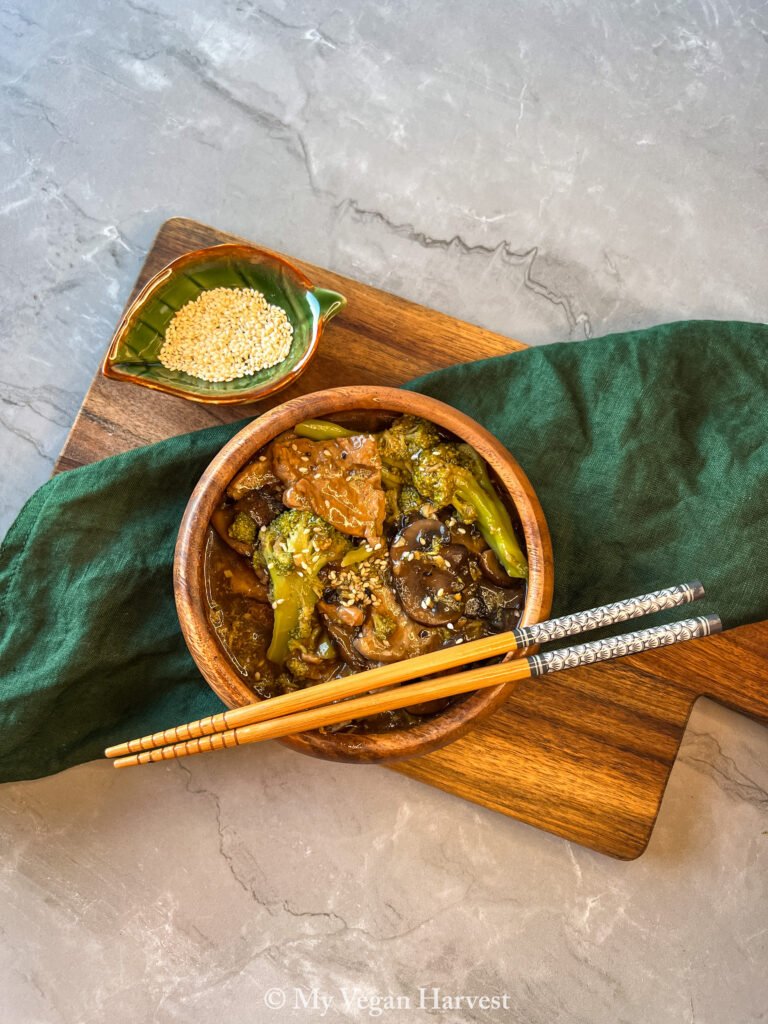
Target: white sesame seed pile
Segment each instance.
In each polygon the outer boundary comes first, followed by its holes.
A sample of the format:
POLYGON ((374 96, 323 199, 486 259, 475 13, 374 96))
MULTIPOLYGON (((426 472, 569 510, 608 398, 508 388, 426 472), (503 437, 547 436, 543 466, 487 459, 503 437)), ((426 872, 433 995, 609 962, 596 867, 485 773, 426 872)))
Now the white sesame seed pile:
POLYGON ((158 357, 163 366, 172 370, 179 370, 209 382, 229 381, 275 365, 288 356, 294 331, 283 309, 267 302, 263 294, 256 289, 219 287, 202 292, 196 299, 185 304, 174 316, 167 327, 163 344, 158 357))

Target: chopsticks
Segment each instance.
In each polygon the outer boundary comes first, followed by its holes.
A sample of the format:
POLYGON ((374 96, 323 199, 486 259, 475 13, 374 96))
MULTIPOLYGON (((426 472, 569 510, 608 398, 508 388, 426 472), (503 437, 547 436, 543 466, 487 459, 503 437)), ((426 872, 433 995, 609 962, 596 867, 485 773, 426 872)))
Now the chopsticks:
POLYGON ((466 643, 460 643, 433 653, 320 684, 112 746, 105 751, 106 756, 116 758, 115 767, 146 763, 294 733, 381 712, 558 670, 548 666, 572 667, 577 652, 583 650, 588 661, 604 660, 647 648, 637 643, 659 646, 715 632, 721 628, 716 617, 700 618, 520 660, 417 683, 382 693, 369 692, 471 663, 686 604, 699 599, 705 593, 702 584, 695 581, 466 643), (335 701, 343 701, 343 705, 326 706, 335 701), (631 650, 622 649, 629 642, 631 650))
POLYGON ((639 631, 504 663, 372 694, 228 730, 118 758, 113 763, 119 768, 178 758, 220 749, 243 745, 317 729, 349 720, 432 700, 449 697, 487 687, 540 676, 565 669, 612 659, 717 633, 723 628, 717 615, 708 615, 639 631))

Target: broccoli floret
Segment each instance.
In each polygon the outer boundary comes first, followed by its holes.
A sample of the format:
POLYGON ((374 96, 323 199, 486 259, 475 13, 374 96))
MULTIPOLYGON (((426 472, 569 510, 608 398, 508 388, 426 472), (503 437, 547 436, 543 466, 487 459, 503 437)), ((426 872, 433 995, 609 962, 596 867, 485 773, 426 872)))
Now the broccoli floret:
POLYGON ((374 611, 371 616, 375 638, 381 645, 386 645, 390 638, 397 628, 396 622, 384 614, 379 611, 374 611))
POLYGON ((274 611, 274 622, 272 640, 267 655, 270 661, 283 666, 293 650, 309 645, 315 625, 315 605, 323 589, 317 573, 327 564, 340 561, 351 548, 351 541, 321 518, 306 510, 288 510, 272 521, 260 535, 256 557, 263 558, 269 573, 271 585, 270 595, 274 611))
POLYGON ((382 478, 386 487, 414 488, 418 495, 440 508, 451 504, 465 522, 476 522, 483 536, 509 575, 526 579, 528 573, 527 563, 515 536, 508 512, 493 488, 484 462, 470 446, 442 441, 436 425, 417 417, 406 415, 395 420, 389 428, 376 436, 383 465, 382 478))
POLYGON ((484 538, 510 576, 524 578, 528 575, 527 563, 515 536, 509 513, 494 489, 482 459, 467 445, 443 442, 423 451, 413 463, 412 475, 413 483, 419 492, 440 508, 451 504, 464 522, 476 522, 484 538))
POLYGON ((413 486, 409 484, 404 484, 400 490, 398 498, 399 509, 401 513, 407 515, 411 513, 419 512, 425 500, 413 486))
POLYGON ((440 435, 434 424, 415 416, 405 415, 395 420, 389 428, 376 435, 383 466, 382 477, 386 487, 402 484, 411 483, 411 464, 421 451, 440 443, 440 435))
POLYGON ((228 530, 229 536, 236 540, 240 541, 247 544, 253 544, 255 540, 257 529, 256 523, 246 512, 238 512, 228 530))

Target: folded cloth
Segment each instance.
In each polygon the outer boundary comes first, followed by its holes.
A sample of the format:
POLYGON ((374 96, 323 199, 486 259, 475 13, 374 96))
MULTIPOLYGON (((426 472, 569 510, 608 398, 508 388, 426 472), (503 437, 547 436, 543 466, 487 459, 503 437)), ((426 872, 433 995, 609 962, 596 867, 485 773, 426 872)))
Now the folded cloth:
MULTIPOLYGON (((728 627, 768 616, 768 326, 747 323, 685 322, 578 343, 549 345, 436 372, 407 386, 453 404, 483 424, 515 454, 539 495, 552 533, 556 571, 555 612, 573 611, 698 577, 709 593, 705 610, 717 610, 728 627)), ((0 781, 35 778, 99 756, 106 745, 219 711, 222 706, 197 671, 179 631, 172 590, 172 560, 178 525, 191 490, 214 453, 242 426, 242 422, 181 436, 59 475, 35 492, 9 531, 0 553, 0 781)))

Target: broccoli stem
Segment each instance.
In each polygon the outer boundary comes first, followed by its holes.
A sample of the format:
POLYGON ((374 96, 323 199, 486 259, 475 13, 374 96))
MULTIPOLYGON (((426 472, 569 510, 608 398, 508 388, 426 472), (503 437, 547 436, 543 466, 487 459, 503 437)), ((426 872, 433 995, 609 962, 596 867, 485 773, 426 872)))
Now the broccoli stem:
POLYGON ((526 560, 516 538, 508 511, 493 490, 488 479, 490 490, 486 490, 474 477, 470 477, 458 487, 456 494, 460 501, 465 502, 474 509, 477 517, 477 525, 483 537, 494 552, 507 573, 512 577, 525 579, 528 575, 528 568, 526 560))
POLYGON ((353 436, 358 433, 331 422, 323 420, 309 419, 301 422, 294 427, 294 431, 298 436, 317 441, 321 441, 353 436))
POLYGON ((288 658, 290 651, 289 645, 299 626, 302 615, 312 610, 317 602, 318 597, 309 580, 292 575, 272 576, 272 600, 274 612, 274 620, 272 638, 266 657, 274 663, 282 665, 288 658))

